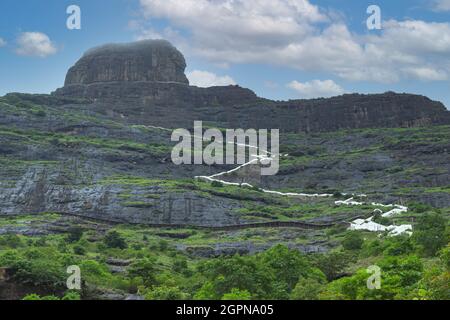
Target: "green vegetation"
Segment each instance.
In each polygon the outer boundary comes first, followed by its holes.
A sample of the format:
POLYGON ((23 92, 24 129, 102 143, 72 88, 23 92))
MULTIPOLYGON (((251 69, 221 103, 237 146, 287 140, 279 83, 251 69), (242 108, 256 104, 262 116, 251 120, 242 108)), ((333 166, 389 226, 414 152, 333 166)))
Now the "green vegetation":
MULTIPOLYGON (((31 237, 12 235, 0 235, 0 266, 10 269, 13 280, 28 288, 29 294, 20 298, 31 300, 60 300, 95 299, 104 292, 114 292, 122 294, 137 294, 151 300, 206 299, 241 300, 256 299, 284 299, 303 300, 326 299, 449 299, 450 244, 441 237, 430 246, 430 240, 439 236, 449 221, 436 214, 427 214, 415 237, 379 238, 370 233, 338 231, 335 239, 342 244, 329 252, 306 255, 282 245, 277 245, 265 251, 252 255, 235 255, 212 258, 200 258, 175 249, 176 244, 207 243, 209 237, 211 242, 224 241, 231 236, 224 232, 216 234, 207 232, 188 230, 165 230, 165 234, 175 236, 163 238, 160 230, 142 227, 120 226, 111 229, 99 237, 96 231, 76 226, 69 229, 66 234, 31 237), (66 268, 72 265, 80 265, 83 286, 81 291, 66 291, 65 284, 67 277, 66 268), (366 269, 374 264, 381 269, 381 290, 369 290, 366 282, 371 275, 366 269), (112 272, 116 263, 123 269, 119 272, 112 272), (186 234, 187 240, 177 234, 186 234)), ((240 236, 254 234, 253 239, 260 231, 267 235, 272 232, 268 229, 242 231, 240 236)))
MULTIPOLYGON (((25 295, 16 298, 28 300, 62 300, 97 299, 119 296, 138 295, 150 300, 208 299, 236 300, 269 299, 313 300, 318 299, 450 299, 450 232, 449 227, 450 207, 445 204, 450 188, 445 178, 448 174, 448 147, 450 143, 450 126, 415 128, 342 130, 337 132, 281 134, 282 157, 280 175, 262 182, 281 192, 327 193, 334 196, 320 199, 282 197, 262 192, 258 187, 248 188, 192 179, 194 175, 222 169, 214 167, 193 170, 176 168, 170 164, 170 133, 156 129, 113 120, 104 114, 97 113, 89 101, 44 96, 12 94, 0 98, 0 115, 13 120, 0 126, 0 186, 9 198, 9 190, 28 189, 23 186, 33 179, 40 188, 30 188, 30 196, 14 199, 26 208, 42 200, 38 189, 59 191, 52 201, 64 208, 82 207, 91 213, 99 207, 118 206, 132 218, 142 213, 142 221, 150 214, 161 216, 157 204, 171 194, 189 194, 211 202, 222 200, 230 203, 229 215, 242 222, 300 221, 331 226, 318 229, 263 228, 228 231, 210 231, 202 229, 151 229, 144 225, 106 224, 51 213, 0 217, 0 268, 25 295), (373 216, 374 208, 386 212, 387 208, 369 205, 355 206, 336 206, 333 202, 349 198, 349 193, 367 193, 369 197, 358 201, 393 198, 397 203, 409 206, 409 212, 389 219, 375 213, 374 221, 384 225, 413 223, 413 236, 389 237, 385 234, 348 231, 346 223, 356 218, 373 216), (66 290, 67 266, 80 266, 82 279, 82 291, 66 290), (366 269, 377 265, 381 271, 381 289, 369 290, 366 283, 371 275, 366 269), (89 202, 91 190, 100 190, 98 200, 89 202), (445 205, 439 209, 418 201, 445 205), (310 248, 313 253, 303 254, 299 249, 310 248)), ((242 176, 232 176, 233 181, 247 182, 242 176)), ((190 204, 187 209, 195 211, 197 204, 190 204)))
POLYGON ((360 233, 356 232, 351 232, 347 233, 343 241, 342 242, 343 247, 347 250, 357 250, 361 249, 364 243, 364 240, 360 233))
POLYGON ((124 238, 116 231, 112 231, 105 235, 104 241, 105 245, 110 248, 126 249, 127 248, 127 244, 124 238))
POLYGON ((450 230, 448 226, 446 226, 446 220, 443 216, 436 213, 431 214, 426 214, 420 217, 417 226, 414 236, 415 241, 421 248, 424 253, 429 256, 433 256, 447 243, 450 236, 450 230))

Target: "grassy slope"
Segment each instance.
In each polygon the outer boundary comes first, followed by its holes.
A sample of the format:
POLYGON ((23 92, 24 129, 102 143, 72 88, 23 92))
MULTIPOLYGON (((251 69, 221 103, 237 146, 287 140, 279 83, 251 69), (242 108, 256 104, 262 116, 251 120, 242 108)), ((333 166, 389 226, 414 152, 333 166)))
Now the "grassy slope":
MULTIPOLYGON (((176 246, 207 247, 219 243, 232 243, 251 242, 255 244, 287 243, 306 244, 312 241, 328 241, 337 244, 336 250, 340 250, 346 231, 336 228, 311 234, 294 231, 295 239, 286 239, 283 230, 273 229, 245 230, 234 232, 212 232, 196 230, 160 230, 137 226, 105 226, 105 228, 118 230, 128 244, 128 249, 113 249, 105 247, 102 234, 88 226, 82 239, 72 244, 67 243, 65 233, 46 236, 21 236, 17 238, 7 235, 0 235, 0 256, 15 249, 20 254, 28 254, 29 250, 45 251, 50 249, 62 261, 66 254, 71 262, 88 265, 86 261, 95 261, 95 265, 87 271, 87 281, 100 288, 132 293, 140 286, 147 286, 122 274, 113 274, 107 269, 106 260, 112 257, 124 259, 140 260, 146 257, 156 259, 157 281, 158 285, 178 288, 192 298, 202 282, 201 275, 191 274, 203 259, 175 250, 176 246), (188 271, 173 270, 179 259, 187 261, 188 271), (78 246, 85 248, 83 254, 73 254, 78 246)), ((74 155, 83 150, 92 149, 125 157, 132 155, 165 156, 171 151, 170 144, 156 138, 150 144, 117 134, 112 138, 100 138, 93 134, 79 134, 72 132, 56 132, 49 128, 40 127, 41 123, 57 118, 67 126, 81 124, 106 126, 110 130, 139 131, 150 136, 161 133, 146 128, 129 126, 82 112, 69 111, 59 107, 34 104, 11 98, 0 98, 0 112, 4 115, 19 117, 30 125, 23 126, 18 123, 0 125, 0 140, 3 148, 0 157, 0 183, 14 185, 14 179, 31 166, 47 166, 51 168, 65 161, 55 156, 50 159, 30 158, 23 152, 16 152, 31 146, 43 150, 58 150, 62 153, 68 152, 74 155)), ((282 152, 291 154, 281 162, 282 171, 300 167, 307 168, 319 161, 325 164, 340 162, 352 163, 356 160, 381 153, 390 155, 405 149, 413 150, 425 147, 437 149, 450 145, 450 126, 432 127, 433 128, 373 129, 345 131, 309 135, 297 134, 284 135, 282 152), (373 142, 369 145, 354 143, 364 140, 373 142)), ((84 183, 117 184, 126 186, 130 192, 125 192, 120 196, 125 206, 142 206, 147 202, 132 197, 133 187, 159 185, 171 192, 195 191, 205 196, 218 196, 239 199, 244 206, 236 212, 248 221, 297 220, 312 220, 317 218, 344 215, 348 217, 370 213, 374 208, 370 206, 354 208, 333 206, 334 199, 308 201, 269 196, 255 190, 227 186, 217 187, 190 179, 160 179, 118 172, 94 181, 88 180, 84 183)), ((400 197, 413 195, 450 193, 450 185, 428 185, 414 181, 423 174, 436 175, 448 174, 448 167, 430 166, 423 162, 401 161, 376 173, 368 172, 360 189, 375 194, 385 186, 386 180, 407 180, 405 184, 393 186, 393 194, 400 197)), ((21 227, 57 221, 61 218, 53 213, 34 216, 0 218, 0 227, 21 227)), ((369 254, 365 252, 356 253, 356 257, 346 269, 351 272, 382 259, 386 251, 369 254)), ((411 202, 413 211, 406 217, 394 218, 395 223, 408 223, 426 213, 437 210, 411 202)), ((304 188, 282 187, 281 191, 302 192, 340 191, 340 188, 327 188, 311 185, 304 188)), ((376 241, 376 234, 362 233, 368 244, 376 241)), ((449 220, 450 204, 438 211, 449 220)), ((424 264, 433 264, 437 258, 421 258, 424 264)), ((383 243, 390 240, 381 239, 383 243)))

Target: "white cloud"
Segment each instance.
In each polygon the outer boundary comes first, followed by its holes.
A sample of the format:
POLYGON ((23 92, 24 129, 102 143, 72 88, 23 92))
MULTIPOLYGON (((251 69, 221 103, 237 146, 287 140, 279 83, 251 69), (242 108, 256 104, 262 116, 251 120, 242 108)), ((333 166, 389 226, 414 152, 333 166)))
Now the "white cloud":
POLYGON ((450 0, 435 0, 433 6, 433 10, 440 12, 450 11, 450 0))
POLYGON ((2 38, 0 38, 0 47, 2 47, 6 45, 7 44, 5 40, 2 38))
POLYGON ((310 23, 315 22, 325 21, 327 17, 320 13, 317 7, 312 5, 306 0, 256 0, 252 1, 240 0, 231 1, 227 0, 210 1, 206 0, 139 0, 147 18, 165 18, 169 20, 176 26, 188 28, 192 33, 197 42, 211 45, 220 49, 224 49, 231 45, 233 49, 238 46, 244 48, 251 43, 269 47, 278 45, 305 35, 311 30, 310 23))
POLYGON ((234 85, 237 83, 229 76, 219 76, 213 73, 205 71, 196 70, 187 73, 187 76, 191 85, 200 87, 223 86, 234 85))
POLYGON ((56 53, 57 49, 50 39, 46 34, 39 32, 25 32, 21 33, 17 39, 18 46, 16 50, 17 54, 25 56, 35 56, 43 58, 56 53))
POLYGON ((299 93, 302 98, 320 98, 325 97, 323 98, 330 97, 340 95, 346 92, 342 87, 337 84, 332 80, 313 80, 306 82, 302 83, 297 81, 290 82, 287 86, 292 89, 299 93))
POLYGON ((441 70, 437 70, 432 68, 422 67, 415 67, 411 68, 406 68, 403 70, 405 74, 409 74, 411 77, 420 79, 425 80, 436 81, 440 81, 447 80, 447 74, 441 70))
POLYGON ((173 42, 185 53, 207 59, 218 65, 225 65, 243 63, 260 63, 285 66, 303 71, 326 72, 347 80, 392 83, 402 79, 443 80, 450 78, 450 23, 436 23, 417 20, 397 21, 393 20, 384 22, 382 33, 356 34, 351 32, 336 14, 326 12, 306 0, 256 0, 252 1, 240 0, 183 0, 140 0, 146 19, 165 19, 171 23, 171 32, 163 30, 162 36, 173 42), (176 33, 176 29, 186 31, 176 33))

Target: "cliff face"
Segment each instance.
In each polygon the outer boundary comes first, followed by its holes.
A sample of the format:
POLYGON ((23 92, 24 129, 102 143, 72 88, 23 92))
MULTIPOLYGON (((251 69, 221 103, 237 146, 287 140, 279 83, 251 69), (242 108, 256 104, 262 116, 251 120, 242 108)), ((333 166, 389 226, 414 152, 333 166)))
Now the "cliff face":
MULTIPOLYGON (((253 222, 252 218, 241 214, 249 211, 259 215, 262 207, 279 206, 282 212, 291 205, 291 200, 268 196, 254 190, 219 188, 194 180, 194 176, 209 176, 231 169, 235 166, 175 166, 171 160, 171 153, 175 144, 171 142, 172 131, 138 125, 148 123, 157 126, 192 124, 193 119, 211 119, 207 126, 239 128, 242 124, 275 127, 282 124, 286 128, 309 124, 314 131, 314 116, 302 121, 300 112, 308 111, 321 119, 316 126, 332 128, 348 123, 353 126, 373 125, 371 115, 378 111, 355 113, 355 118, 336 118, 348 107, 335 105, 326 107, 338 110, 327 118, 320 115, 321 109, 314 104, 297 108, 298 101, 282 106, 275 106, 271 103, 264 107, 227 105, 222 107, 212 104, 190 108, 182 108, 187 101, 213 100, 222 95, 223 88, 197 89, 182 85, 180 91, 195 92, 177 105, 163 106, 148 98, 124 97, 110 105, 102 98, 97 102, 59 97, 11 94, 0 99, 0 215, 31 214, 45 212, 54 212, 116 222, 135 223, 216 226, 253 222), (270 111, 278 117, 270 118, 270 111), (142 101, 136 106, 132 101, 142 101)), ((293 190, 310 193, 334 192, 368 194, 375 202, 392 203, 400 200, 425 203, 438 207, 449 207, 448 183, 450 176, 450 126, 430 126, 421 128, 357 130, 346 132, 303 134, 280 134, 281 152, 290 156, 282 157, 280 171, 277 176, 263 178, 258 185, 268 190, 293 190)), ((392 106, 386 103, 381 112, 397 110, 404 112, 380 119, 378 125, 395 124, 401 116, 405 127, 412 126, 408 119, 408 108, 402 109, 397 106, 407 102, 410 96, 395 96, 400 100, 392 106)), ((34 225, 21 225, 9 230, 0 225, 0 234, 7 232, 34 234, 34 225)), ((342 97, 337 100, 360 99, 361 106, 375 99, 397 99, 382 95, 342 97)), ((235 182, 255 183, 251 171, 243 172, 226 178, 235 182)), ((232 87, 225 89, 237 96, 247 91, 240 88, 232 87)), ((166 87, 168 98, 174 88, 166 87)), ((418 104, 413 110, 419 110, 422 104, 418 104)))
POLYGON ((188 84, 188 81, 184 73, 186 67, 186 63, 182 54, 167 41, 159 40, 147 40, 129 44, 112 44, 103 46, 89 50, 69 71, 66 78, 65 86, 76 85, 83 85, 101 82, 113 82, 117 81, 122 82, 149 81, 174 82, 188 84))
POLYGON ((54 95, 64 97, 88 98, 95 102, 91 106, 93 110, 127 118, 132 123, 162 126, 170 128, 183 127, 190 128, 195 120, 200 120, 219 123, 222 127, 235 128, 275 128, 285 132, 318 132, 360 128, 395 127, 409 127, 450 124, 450 112, 440 103, 418 95, 388 93, 375 95, 345 95, 328 99, 298 100, 283 102, 276 102, 260 98, 250 90, 236 86, 203 88, 189 86, 184 72, 186 65, 183 55, 168 42, 158 40, 119 45, 108 45, 90 50, 69 70, 64 87, 56 91, 54 95))
POLYGON ((414 127, 445 124, 450 124, 450 113, 443 104, 431 100, 422 96, 407 94, 383 93, 385 94, 368 95, 352 94, 326 99, 304 100, 276 103, 271 106, 260 108, 253 106, 245 110, 256 116, 248 118, 248 124, 242 122, 243 126, 252 125, 260 127, 280 128, 284 131, 293 132, 316 132, 335 131, 343 129, 375 128, 386 127, 414 127))
POLYGON ((236 86, 222 87, 200 88, 179 84, 141 82, 137 83, 116 83, 69 86, 58 90, 56 94, 63 97, 87 97, 93 101, 91 107, 93 111, 102 112, 118 117, 125 117, 131 123, 162 126, 169 128, 190 128, 195 120, 200 120, 218 123, 221 127, 232 128, 256 128, 279 129, 283 132, 320 132, 335 131, 340 129, 413 127, 450 124, 450 112, 440 103, 419 95, 389 93, 373 95, 346 95, 328 99, 300 100, 285 102, 276 102, 259 98, 250 90, 236 86))
MULTIPOLYGON (((51 95, 8 94, 0 99, 0 215, 7 218, 0 225, 0 234, 15 234, 27 236, 43 236, 68 232, 76 224, 93 231, 92 241, 98 241, 110 227, 110 223, 143 224, 189 228, 193 226, 218 227, 262 222, 278 224, 293 221, 315 225, 340 225, 373 212, 373 208, 334 206, 335 198, 283 197, 244 187, 220 186, 194 178, 200 176, 210 176, 237 168, 233 166, 211 165, 174 165, 170 158, 175 143, 171 141, 172 128, 191 128, 195 120, 203 120, 208 127, 229 128, 281 128, 280 143, 281 149, 280 170, 277 176, 258 177, 259 167, 249 166, 224 176, 228 182, 249 183, 267 190, 301 192, 312 194, 367 194, 367 202, 412 204, 421 203, 441 208, 443 214, 450 213, 450 161, 450 124, 450 114, 441 103, 417 95, 389 93, 374 95, 345 95, 328 99, 300 100, 277 102, 260 98, 250 90, 236 86, 201 88, 190 86, 184 74, 184 57, 165 42, 145 42, 136 45, 104 47, 88 52, 69 72, 65 86, 51 95), (336 131, 353 128, 371 128, 367 130, 336 131)), ((271 230, 242 233, 228 230, 217 234, 218 243, 210 248, 215 232, 196 233, 185 243, 177 240, 178 248, 195 255, 211 256, 237 253, 251 253, 282 242, 306 252, 321 252, 337 245, 334 237, 328 242, 325 231, 283 229, 276 233, 271 230), (198 246, 193 241, 206 241, 208 247, 198 246), (242 243, 250 234, 253 238, 242 243)), ((13 297, 13 293, 31 289, 2 282, 0 273, 0 296, 13 297)), ((136 235, 145 231, 132 228, 136 235)), ((31 292, 41 293, 33 288, 31 292)))

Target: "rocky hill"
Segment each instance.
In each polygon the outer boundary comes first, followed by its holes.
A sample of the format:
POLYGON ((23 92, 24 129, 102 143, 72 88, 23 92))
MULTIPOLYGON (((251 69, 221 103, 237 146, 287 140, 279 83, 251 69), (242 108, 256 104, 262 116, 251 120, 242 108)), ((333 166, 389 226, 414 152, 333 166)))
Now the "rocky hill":
MULTIPOLYGON (((184 74, 185 62, 181 53, 165 41, 145 41, 133 44, 104 46, 89 51, 69 70, 65 86, 51 95, 10 94, 0 99, 0 213, 8 215, 30 213, 53 212, 119 222, 158 224, 217 226, 287 218, 298 220, 295 210, 301 210, 304 199, 290 200, 261 194, 257 191, 234 188, 215 189, 211 184, 194 180, 195 176, 210 175, 233 168, 228 166, 176 166, 171 163, 170 128, 191 127, 196 119, 221 128, 281 128, 282 152, 290 155, 281 160, 280 175, 259 180, 257 186, 275 190, 301 191, 313 193, 364 193, 381 202, 416 201, 439 207, 449 207, 448 182, 450 178, 449 155, 449 113, 442 104, 421 96, 390 93, 375 95, 346 95, 329 99, 299 100, 276 102, 257 97, 252 91, 235 86, 204 88, 190 86, 184 74), (282 208, 288 216, 280 217, 276 208, 282 208), (272 211, 264 213, 262 207, 268 204, 272 211)), ((229 181, 254 182, 244 171, 229 181)), ((329 219, 318 213, 310 219, 329 219)))
POLYGON ((0 299, 98 299, 102 300, 221 299, 232 297, 268 300, 273 299, 448 299, 448 248, 440 251, 448 242, 450 207, 450 114, 441 103, 416 95, 388 93, 376 95, 346 95, 329 99, 272 101, 258 97, 250 90, 235 86, 204 88, 190 86, 184 74, 185 62, 180 52, 165 41, 147 41, 126 45, 108 45, 89 51, 68 72, 65 86, 49 96, 13 93, 0 97, 0 299), (280 172, 275 176, 261 177, 259 165, 249 165, 236 171, 236 166, 174 165, 171 160, 173 128, 191 128, 195 120, 203 120, 207 126, 223 128, 281 128, 280 172), (383 286, 381 291, 367 290, 367 267, 374 264, 383 268, 383 286), (68 266, 80 266, 82 278, 82 291, 67 290, 68 266), (221 180, 207 180, 219 175, 221 180))
POLYGON ((164 82, 170 82, 187 84, 189 83, 184 73, 186 67, 186 63, 182 54, 168 42, 163 40, 157 40, 153 41, 142 41, 130 44, 113 44, 103 46, 89 50, 68 72, 66 77, 65 86, 80 85, 87 85, 100 82, 136 82, 141 81, 164 82))
POLYGON ((388 93, 376 95, 345 95, 329 99, 295 100, 284 102, 277 102, 257 97, 251 90, 236 86, 203 88, 189 86, 184 70, 186 66, 184 58, 180 52, 166 41, 143 41, 135 43, 122 45, 108 45, 90 50, 69 70, 64 87, 56 91, 54 95, 59 97, 86 98, 92 101, 91 109, 100 112, 107 112, 114 116, 125 117, 132 123, 151 125, 162 125, 169 128, 190 127, 196 119, 216 123, 221 127, 232 128, 238 127, 249 128, 277 128, 285 132, 321 132, 357 128, 398 127, 414 127, 432 125, 450 124, 450 112, 440 103, 418 95, 388 93))

